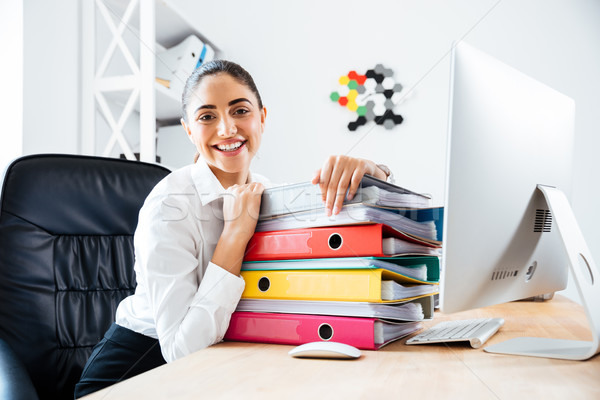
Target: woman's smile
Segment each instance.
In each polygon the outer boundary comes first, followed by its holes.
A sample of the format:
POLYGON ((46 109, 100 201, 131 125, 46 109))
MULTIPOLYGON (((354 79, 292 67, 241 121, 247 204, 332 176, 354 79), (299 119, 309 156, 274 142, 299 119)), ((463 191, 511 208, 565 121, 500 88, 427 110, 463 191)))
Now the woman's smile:
POLYGON ((246 144, 247 140, 235 139, 229 139, 231 140, 226 140, 218 143, 212 146, 212 147, 225 156, 234 156, 239 154, 245 149, 247 149, 246 144))

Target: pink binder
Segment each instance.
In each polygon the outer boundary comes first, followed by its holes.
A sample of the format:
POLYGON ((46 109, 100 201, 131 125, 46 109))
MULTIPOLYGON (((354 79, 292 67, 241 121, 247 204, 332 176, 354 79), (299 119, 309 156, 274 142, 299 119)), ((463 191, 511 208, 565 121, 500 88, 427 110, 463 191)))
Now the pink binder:
POLYGON ((224 340, 294 345, 317 341, 331 341, 345 343, 366 350, 375 350, 390 342, 401 338, 420 329, 420 322, 395 322, 385 321, 373 318, 345 317, 315 315, 241 312, 233 312, 229 327, 225 335, 224 340), (393 332, 383 335, 383 329, 376 330, 376 324, 394 325, 393 332))

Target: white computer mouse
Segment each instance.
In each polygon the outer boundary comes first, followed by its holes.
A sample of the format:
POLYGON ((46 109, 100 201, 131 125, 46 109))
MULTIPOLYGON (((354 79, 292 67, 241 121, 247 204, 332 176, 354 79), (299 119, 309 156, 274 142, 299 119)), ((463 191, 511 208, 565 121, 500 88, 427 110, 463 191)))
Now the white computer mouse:
POLYGON ((302 358, 322 358, 345 359, 354 359, 360 357, 361 353, 360 350, 355 347, 343 343, 326 341, 319 341, 315 342, 312 342, 300 345, 290 350, 288 354, 293 357, 302 358))

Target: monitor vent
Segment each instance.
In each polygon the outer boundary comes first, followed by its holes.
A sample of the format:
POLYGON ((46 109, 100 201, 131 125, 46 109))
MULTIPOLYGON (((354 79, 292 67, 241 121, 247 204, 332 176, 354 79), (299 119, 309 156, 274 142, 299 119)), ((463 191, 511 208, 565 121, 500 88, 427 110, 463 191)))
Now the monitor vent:
POLYGON ((550 210, 538 209, 536 211, 534 227, 534 232, 551 232, 552 216, 550 210))
POLYGON ((492 274, 491 280, 494 281, 499 280, 503 280, 509 278, 513 278, 517 276, 518 274, 518 270, 497 270, 499 271, 494 271, 492 274))

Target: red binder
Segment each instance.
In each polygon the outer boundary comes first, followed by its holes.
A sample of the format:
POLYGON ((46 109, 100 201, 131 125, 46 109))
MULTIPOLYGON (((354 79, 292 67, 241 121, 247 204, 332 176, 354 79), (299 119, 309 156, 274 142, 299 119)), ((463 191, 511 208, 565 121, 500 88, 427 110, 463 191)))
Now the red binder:
POLYGON ((348 344, 364 350, 375 350, 392 341, 399 339, 419 330, 421 326, 419 322, 394 322, 381 320, 373 318, 345 317, 299 314, 257 313, 236 311, 232 315, 228 330, 225 335, 224 340, 294 345, 317 341, 333 341, 348 344), (388 328, 376 327, 377 324, 385 324, 388 328))
MULTIPOLYGON (((285 230, 262 232, 256 232, 248 243, 244 261, 259 261, 293 259, 343 257, 363 257, 367 256, 382 257, 392 255, 383 253, 382 243, 384 237, 394 237, 429 248, 439 247, 428 242, 420 241, 414 237, 408 236, 384 224, 366 224, 362 225, 354 225, 285 230)), ((421 254, 418 252, 412 252, 409 254, 421 254)))

